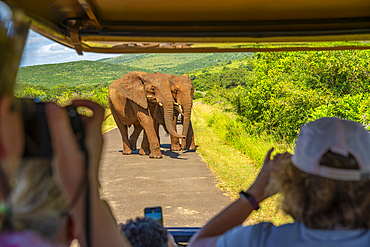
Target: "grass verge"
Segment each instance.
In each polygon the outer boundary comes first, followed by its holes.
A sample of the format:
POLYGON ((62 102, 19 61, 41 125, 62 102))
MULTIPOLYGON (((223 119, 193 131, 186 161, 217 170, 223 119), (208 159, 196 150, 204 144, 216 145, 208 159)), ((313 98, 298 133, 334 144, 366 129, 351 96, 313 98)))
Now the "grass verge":
MULTIPOLYGON (((256 164, 254 160, 259 160, 258 155, 254 155, 253 161, 248 155, 244 154, 237 149, 231 146, 223 140, 225 136, 221 130, 223 128, 221 123, 217 121, 209 127, 208 121, 215 113, 219 115, 217 108, 201 103, 196 103, 193 107, 197 110, 192 115, 192 121, 195 134, 195 142, 197 146, 197 152, 199 152, 212 171, 216 176, 218 180, 217 186, 224 191, 233 199, 238 198, 238 192, 249 187, 257 176, 260 169, 260 165, 256 164)), ((245 224, 253 224, 264 221, 269 221, 277 225, 283 224, 288 222, 292 222, 292 218, 284 214, 282 210, 278 207, 280 198, 280 194, 268 199, 261 204, 260 210, 253 212, 245 224)), ((255 150, 261 150, 257 153, 263 153, 263 157, 269 148, 271 148, 271 143, 264 143, 264 145, 252 148, 255 150)), ((246 134, 241 132, 239 136, 235 135, 235 139, 242 138, 250 140, 250 148, 254 145, 250 137, 244 136, 246 134)), ((228 119, 231 115, 224 114, 228 119)))

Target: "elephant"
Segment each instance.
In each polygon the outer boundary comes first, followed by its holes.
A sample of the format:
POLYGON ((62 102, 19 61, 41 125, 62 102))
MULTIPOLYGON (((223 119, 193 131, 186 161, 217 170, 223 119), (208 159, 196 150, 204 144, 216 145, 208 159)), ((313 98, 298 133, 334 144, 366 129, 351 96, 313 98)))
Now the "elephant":
POLYGON ((194 96, 194 87, 190 79, 186 73, 181 76, 176 76, 169 74, 164 74, 169 80, 171 84, 171 89, 172 95, 175 101, 175 112, 173 120, 173 124, 176 129, 177 120, 177 116, 181 113, 181 119, 183 127, 182 131, 182 135, 187 137, 183 140, 180 148, 179 139, 177 136, 171 134, 171 150, 176 151, 183 149, 190 150, 195 150, 194 134, 191 122, 191 111, 193 103, 192 100, 194 96))
POLYGON ((185 138, 185 136, 178 134, 172 123, 174 111, 174 100, 171 91, 171 85, 167 77, 160 73, 156 73, 150 74, 145 72, 136 71, 125 74, 122 78, 116 80, 109 86, 108 103, 113 116, 121 134, 123 145, 122 155, 131 154, 132 152, 131 148, 132 146, 128 138, 127 127, 132 125, 136 126, 140 126, 144 129, 147 136, 150 153, 149 158, 162 158, 159 141, 156 132, 156 121, 153 117, 153 114, 163 114, 163 120, 169 133, 179 138, 185 138))
MULTIPOLYGON (((156 122, 155 128, 158 138, 159 138, 158 132, 160 123, 164 126, 166 131, 170 133, 171 137, 171 151, 178 151, 182 149, 193 150, 195 149, 194 134, 190 118, 191 118, 191 114, 192 102, 194 92, 194 88, 188 76, 185 74, 181 76, 176 76, 168 74, 164 74, 165 77, 168 78, 171 84, 171 92, 173 97, 175 101, 175 109, 172 120, 172 125, 176 130, 177 118, 180 113, 182 117, 181 119, 183 126, 182 135, 187 137, 183 140, 180 148, 179 138, 167 130, 168 122, 165 124, 163 112, 159 111, 151 114, 155 116, 156 122)), ((138 125, 135 125, 135 129, 133 133, 130 138, 130 142, 132 147, 136 148, 136 141, 142 129, 142 127, 138 125)), ((140 151, 138 152, 141 154, 149 154, 149 148, 148 141, 145 131, 140 151)))

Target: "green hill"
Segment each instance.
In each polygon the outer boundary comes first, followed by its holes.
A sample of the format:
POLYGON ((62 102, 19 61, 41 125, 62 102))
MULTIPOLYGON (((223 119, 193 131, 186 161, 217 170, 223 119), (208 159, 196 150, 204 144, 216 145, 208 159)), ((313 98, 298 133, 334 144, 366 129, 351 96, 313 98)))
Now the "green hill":
MULTIPOLYGON (((39 65, 20 68, 18 73, 17 80, 18 85, 26 85, 43 86, 47 88, 52 88, 57 85, 70 86, 110 83, 131 71, 159 72, 172 74, 176 75, 185 73, 198 75, 205 68, 213 69, 215 74, 225 67, 239 67, 243 60, 250 58, 250 53, 216 53, 212 54, 198 53, 189 53, 187 54, 127 54, 112 58, 104 59, 97 61, 80 61, 64 63, 39 65)), ((204 83, 204 77, 198 83, 204 83)))
POLYGON ((220 63, 204 68, 192 71, 188 74, 194 86, 195 90, 202 91, 206 91, 214 87, 215 85, 226 88, 231 88, 235 87, 239 85, 243 86, 247 84, 253 76, 252 72, 254 65, 254 56, 246 56, 246 57, 236 60, 229 61, 220 63))
POLYGON ((247 56, 251 55, 251 53, 215 53, 211 54, 207 53, 184 53, 182 54, 127 54, 112 58, 101 60, 108 63, 119 64, 135 67, 139 67, 144 70, 148 70, 157 72, 173 74, 175 75, 192 72, 197 69, 205 68, 216 64, 239 59, 244 58, 247 56))
POLYGON ((111 58, 105 58, 98 60, 97 61, 113 63, 114 64, 118 64, 123 62, 127 60, 135 59, 139 57, 147 55, 148 54, 139 53, 141 54, 126 54, 119 56, 111 58))
POLYGON ((124 65, 107 63, 98 61, 78 61, 74 62, 62 63, 57 64, 35 65, 37 66, 21 67, 19 70, 16 83, 21 84, 40 85, 49 88, 51 88, 57 85, 71 86, 92 84, 105 83, 110 83, 131 71, 142 71, 151 72, 151 71, 124 65))

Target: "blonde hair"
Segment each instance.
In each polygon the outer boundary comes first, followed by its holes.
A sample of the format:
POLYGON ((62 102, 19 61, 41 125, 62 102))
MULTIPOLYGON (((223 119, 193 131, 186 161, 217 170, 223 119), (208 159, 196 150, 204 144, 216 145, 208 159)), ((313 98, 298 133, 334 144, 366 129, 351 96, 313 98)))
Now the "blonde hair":
POLYGON ((43 234, 47 238, 52 239, 59 230, 62 222, 61 216, 69 212, 69 206, 65 198, 57 187, 53 179, 50 161, 46 159, 33 158, 24 161, 20 164, 15 173, 10 180, 10 193, 3 204, 9 212, 0 211, 0 232, 8 230, 29 230, 43 234))
MULTIPOLYGON (((304 223, 307 227, 315 229, 332 229, 338 226, 354 229, 361 228, 370 228, 370 181, 340 181, 324 178, 306 173, 298 169, 290 162, 286 162, 283 167, 272 176, 267 190, 272 191, 278 188, 278 192, 283 194, 282 208, 287 213, 297 220, 304 223)), ((345 157, 328 152, 321 161, 321 165, 336 167, 340 167, 346 169, 359 169, 356 161, 352 156, 345 157)))

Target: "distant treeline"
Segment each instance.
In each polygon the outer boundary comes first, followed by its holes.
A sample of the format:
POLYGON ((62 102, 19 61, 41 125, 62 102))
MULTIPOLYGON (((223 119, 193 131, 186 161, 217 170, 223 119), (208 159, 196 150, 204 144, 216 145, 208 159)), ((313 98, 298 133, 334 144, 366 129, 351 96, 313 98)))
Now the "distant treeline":
POLYGON ((197 53, 169 54, 163 53, 165 54, 126 54, 122 56, 101 60, 102 61, 110 63, 117 64, 134 67, 143 68, 150 71, 170 74, 177 75, 181 75, 185 73, 191 73, 192 71, 201 69, 216 65, 225 62, 229 62, 235 60, 242 59, 248 56, 252 56, 252 53, 197 53))
POLYGON ((96 102, 105 107, 108 107, 107 99, 108 95, 108 90, 110 83, 106 83, 104 84, 94 84, 88 85, 72 86, 58 85, 50 89, 46 87, 42 86, 36 86, 24 84, 17 84, 15 90, 15 96, 21 98, 37 98, 43 101, 53 101, 59 103, 63 105, 67 104, 74 99, 88 99, 96 102))

